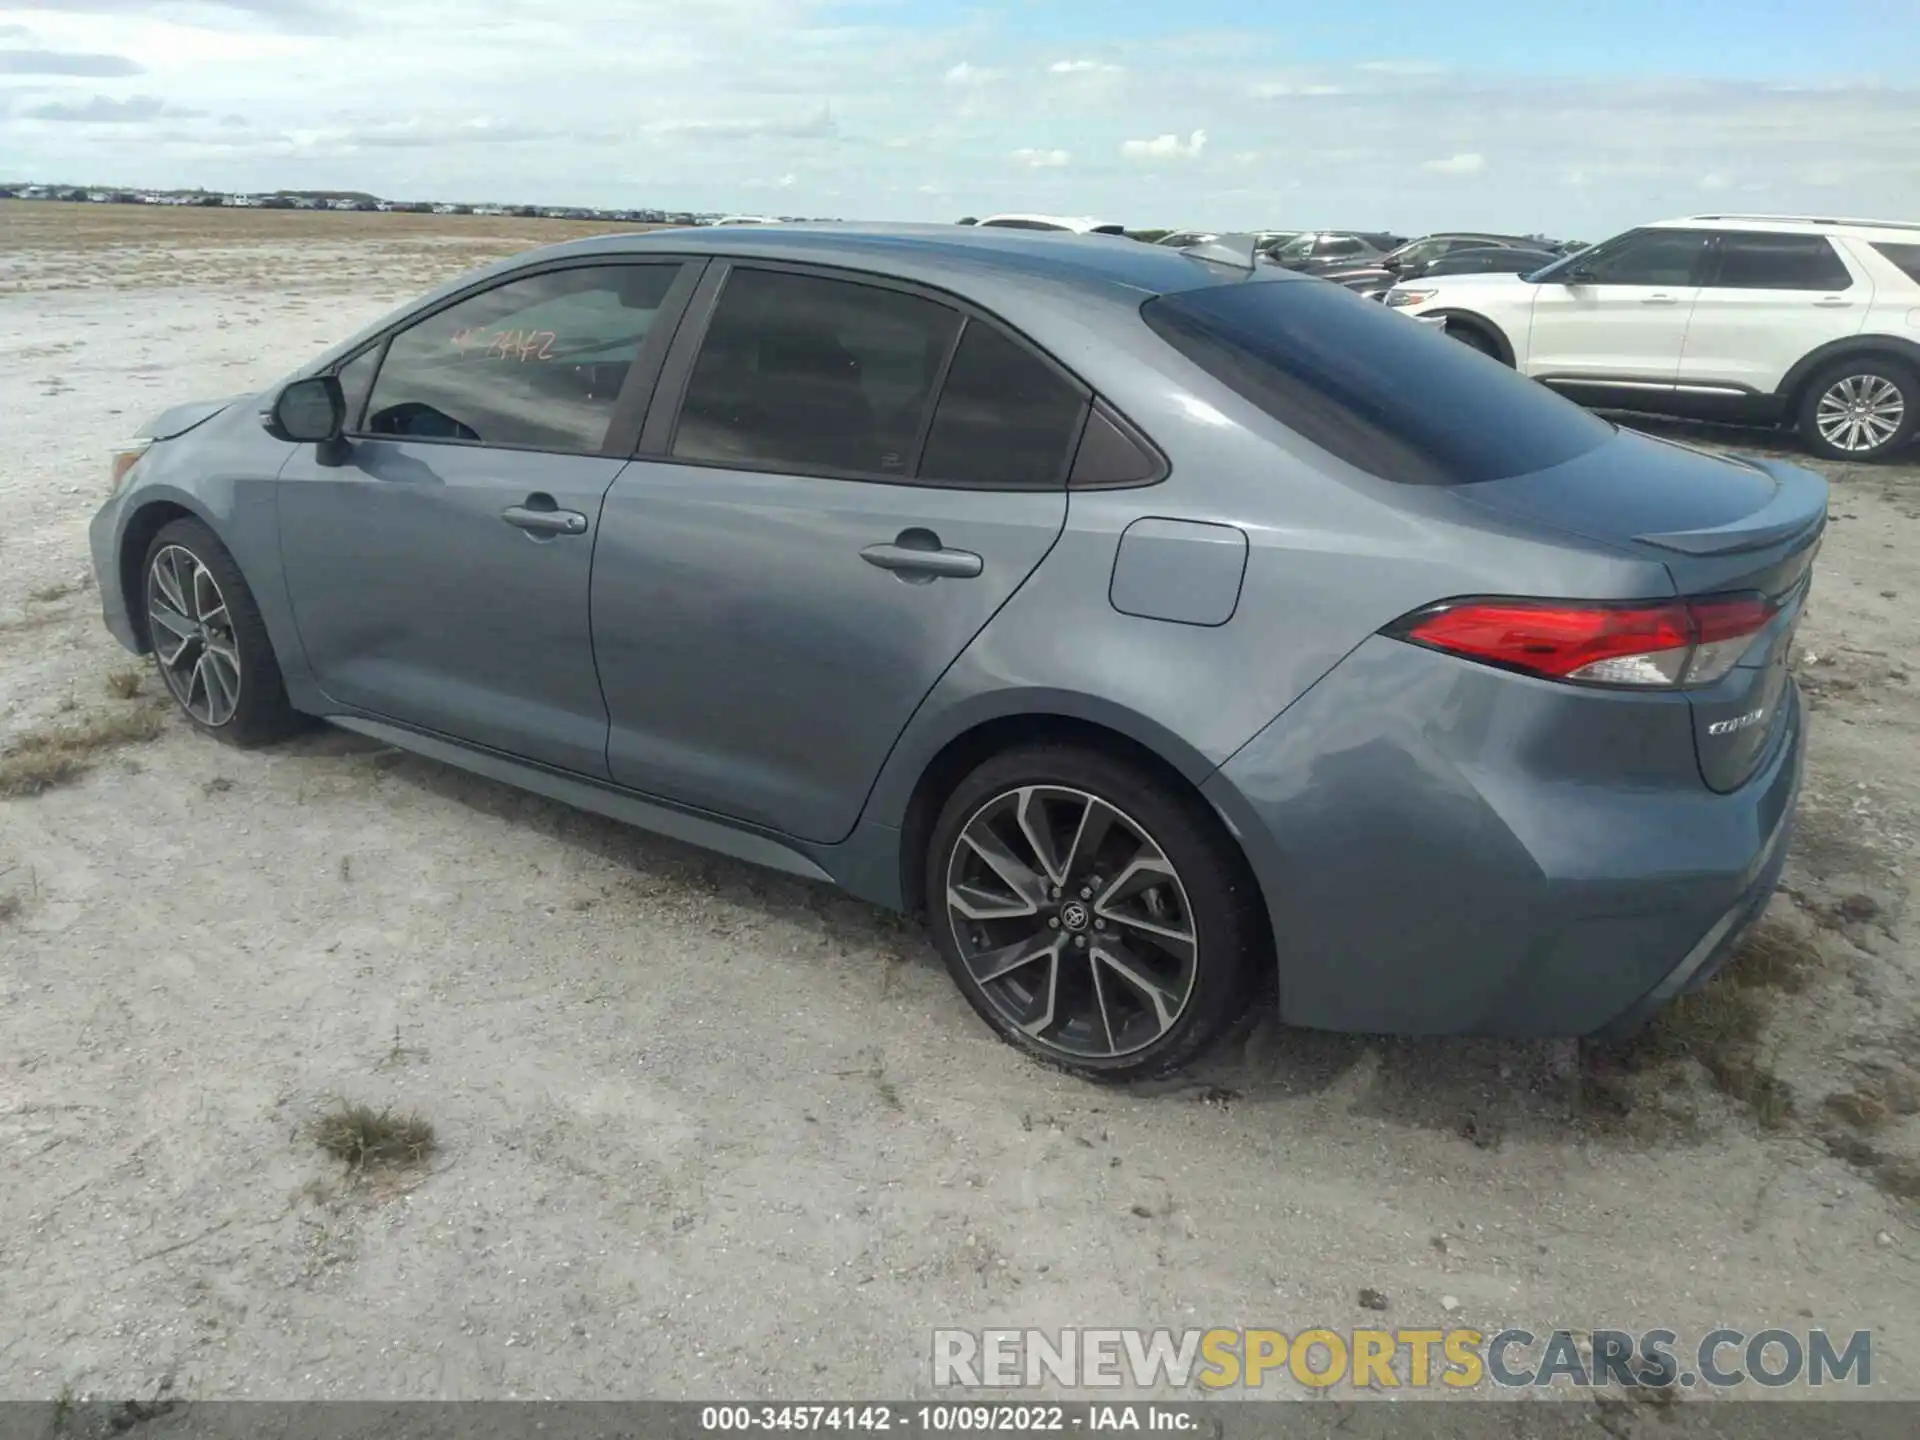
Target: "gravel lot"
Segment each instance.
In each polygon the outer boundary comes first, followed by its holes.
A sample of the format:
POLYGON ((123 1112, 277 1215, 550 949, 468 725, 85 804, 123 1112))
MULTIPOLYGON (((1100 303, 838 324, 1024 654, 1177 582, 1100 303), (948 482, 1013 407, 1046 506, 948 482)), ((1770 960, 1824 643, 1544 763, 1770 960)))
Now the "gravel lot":
MULTIPOLYGON (((1879 1393, 1920 1398, 1919 950, 1909 898, 1920 791, 1920 692, 1912 673, 1920 567, 1920 468, 1833 468, 1834 518, 1800 645, 1814 717, 1801 835, 1755 959, 1634 1051, 1564 1058, 1564 1047, 1383 1041, 1288 1032, 1267 1021, 1198 1077, 1153 1089, 1100 1090, 1028 1064, 987 1035, 913 928, 834 893, 708 856, 332 731, 244 755, 146 717, 160 687, 105 635, 84 555, 110 444, 164 403, 255 387, 449 271, 579 228, 422 217, 114 211, 0 205, 0 751, 47 734, 81 736, 66 784, 0 801, 0 1398, 112 1394, 326 1398, 926 1395, 934 1325, 1355 1325, 1873 1327, 1879 1393), (427 1165, 356 1179, 313 1145, 312 1120, 337 1098, 416 1111, 436 1127, 440 1148, 427 1165), (1385 1317, 1357 1306, 1363 1286, 1389 1297, 1385 1317)), ((1709 442, 1756 448, 1771 437, 1714 431, 1709 442)))

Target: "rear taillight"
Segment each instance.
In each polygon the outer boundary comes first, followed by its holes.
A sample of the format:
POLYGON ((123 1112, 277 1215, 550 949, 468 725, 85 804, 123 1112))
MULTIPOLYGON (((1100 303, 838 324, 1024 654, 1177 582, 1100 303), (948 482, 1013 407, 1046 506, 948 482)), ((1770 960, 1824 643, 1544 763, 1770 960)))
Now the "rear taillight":
POLYGON ((1564 602, 1492 598, 1447 602, 1416 611, 1385 632, 1403 640, 1499 667, 1557 680, 1618 687, 1661 688, 1707 684, 1724 677, 1776 615, 1777 607, 1759 594, 1647 603, 1564 602))

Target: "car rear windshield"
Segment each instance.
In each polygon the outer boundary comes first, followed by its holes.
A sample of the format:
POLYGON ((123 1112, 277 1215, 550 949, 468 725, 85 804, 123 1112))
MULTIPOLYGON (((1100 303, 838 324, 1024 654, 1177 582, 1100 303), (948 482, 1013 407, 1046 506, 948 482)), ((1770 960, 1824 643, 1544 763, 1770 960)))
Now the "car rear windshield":
POLYGON ((1615 433, 1611 425, 1507 367, 1432 329, 1329 282, 1278 281, 1225 284, 1158 297, 1143 304, 1142 317, 1161 338, 1235 392, 1323 450, 1369 473, 1398 483, 1448 486, 1476 483, 1550 468, 1599 447, 1615 433))

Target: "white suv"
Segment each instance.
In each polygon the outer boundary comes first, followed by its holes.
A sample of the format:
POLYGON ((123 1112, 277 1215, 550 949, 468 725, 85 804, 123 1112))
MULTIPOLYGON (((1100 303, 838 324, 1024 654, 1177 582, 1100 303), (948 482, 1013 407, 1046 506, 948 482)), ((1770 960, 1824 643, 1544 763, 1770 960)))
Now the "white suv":
POLYGON ((1920 419, 1920 224, 1785 216, 1703 215, 1639 227, 1527 275, 1469 274, 1411 281, 1389 290, 1385 303, 1405 313, 1444 324, 1449 334, 1588 405, 1699 418, 1792 424, 1815 453, 1839 460, 1889 458, 1913 436, 1920 419))

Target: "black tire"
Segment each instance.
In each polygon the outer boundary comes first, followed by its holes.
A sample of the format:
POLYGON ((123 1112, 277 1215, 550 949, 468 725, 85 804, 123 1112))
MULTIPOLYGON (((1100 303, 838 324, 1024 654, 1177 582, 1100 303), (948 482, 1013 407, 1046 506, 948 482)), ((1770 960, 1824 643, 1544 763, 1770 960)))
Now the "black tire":
POLYGON ((1449 318, 1444 330, 1446 335, 1488 357, 1505 363, 1493 338, 1477 325, 1470 322, 1449 318))
MULTIPOLYGON (((168 523, 154 537, 143 560, 138 589, 128 603, 139 605, 162 682, 184 716, 197 730, 242 749, 266 745, 295 733, 309 722, 290 706, 279 666, 256 602, 235 560, 211 530, 198 519, 182 518, 168 523), (221 652, 237 656, 238 687, 228 714, 223 703, 202 707, 214 686, 225 685, 224 679, 195 679, 187 667, 209 647, 205 638, 175 649, 178 663, 168 664, 169 632, 155 617, 155 565, 165 553, 174 562, 184 552, 211 577, 227 621, 223 626, 216 619, 206 632, 216 637, 221 652)), ((179 573, 169 571, 181 595, 179 573)))
MULTIPOLYGON (((949 797, 933 828, 925 864, 930 934, 962 992, 980 1015, 1006 1040, 1044 1062, 1086 1078, 1114 1082, 1162 1077, 1189 1065, 1249 1016, 1273 965, 1261 897, 1238 848, 1196 797, 1179 791, 1139 764, 1073 745, 1046 742, 1000 754, 974 769, 949 797), (979 865, 979 852, 963 836, 974 823, 987 821, 1029 786, 1068 807, 1055 818, 1060 837, 1075 829, 1068 792, 1098 800, 1122 821, 1091 854, 1091 868, 1067 874, 1071 894, 1045 884, 1053 898, 1034 916, 992 918, 986 924, 1013 927, 996 935, 949 907, 949 878, 964 875, 956 866, 979 865), (1030 927, 1035 941, 1049 941, 1045 924, 1064 947, 1043 1008, 1049 1017, 1082 1001, 1093 1015, 1082 1032, 1112 1053, 1074 1053, 1069 1024, 1052 1040, 1026 1031, 1004 1010, 1010 981, 985 977, 1000 988, 998 1003, 968 965, 1030 927), (1129 891, 1127 875, 1141 873, 1136 852, 1114 847, 1133 841, 1134 832, 1171 867, 1172 882, 1129 891), (1168 982, 1167 1001, 1177 988, 1185 999, 1169 1024, 1160 1004, 1143 1004, 1150 992, 1126 980, 1150 970, 1163 975, 1169 963, 1182 977, 1168 982), (1193 937, 1185 960, 1135 926, 1172 915, 1168 923, 1193 937), (1078 879, 1090 873, 1105 884, 1099 896, 1075 907, 1078 879), (1140 1044, 1117 1045, 1116 1034, 1145 1034, 1162 1025, 1158 1035, 1140 1044), (1097 961, 1103 945, 1132 968, 1131 973, 1097 961), (1153 916, 1120 917, 1137 902, 1153 916), (1079 911, 1076 926, 1062 926, 1068 908, 1079 911), (1109 859, 1121 869, 1098 875, 1109 859)), ((1046 961, 1025 982, 1038 1010, 1046 961)), ((1065 838, 1053 847, 1057 860, 1077 848, 1065 838)))
MULTIPOLYGON (((1839 359, 1817 371, 1802 389, 1795 425, 1806 447, 1822 459, 1870 464, 1891 459, 1912 440, 1920 420, 1920 380, 1912 369, 1898 362, 1873 355, 1839 359), (1845 424, 1844 417, 1833 413, 1829 406, 1844 403, 1846 389, 1863 402, 1871 398, 1898 407, 1897 424, 1883 437, 1861 436, 1871 441, 1862 448, 1848 448, 1843 430, 1839 440, 1830 439, 1822 420, 1845 424)), ((1886 419, 1886 409, 1878 411, 1886 419)))

